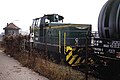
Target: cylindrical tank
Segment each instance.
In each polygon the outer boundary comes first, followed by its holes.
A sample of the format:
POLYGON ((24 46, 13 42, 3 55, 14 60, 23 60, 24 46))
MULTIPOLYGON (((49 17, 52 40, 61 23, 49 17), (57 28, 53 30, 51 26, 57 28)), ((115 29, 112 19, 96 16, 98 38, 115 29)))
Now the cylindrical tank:
POLYGON ((99 15, 98 22, 98 32, 100 36, 100 38, 105 38, 116 39, 120 39, 120 0, 108 0, 104 5, 101 10, 99 15))

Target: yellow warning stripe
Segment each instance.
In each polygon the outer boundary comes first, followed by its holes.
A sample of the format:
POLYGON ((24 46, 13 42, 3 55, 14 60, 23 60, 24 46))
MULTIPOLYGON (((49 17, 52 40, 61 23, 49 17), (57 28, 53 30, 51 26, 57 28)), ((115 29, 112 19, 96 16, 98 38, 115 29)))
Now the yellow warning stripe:
POLYGON ((70 51, 66 57, 66 61, 68 61, 68 60, 72 55, 72 51, 70 51))
MULTIPOLYGON (((69 46, 67 46, 66 49, 66 60, 68 63, 69 64, 72 66, 79 66, 81 64, 85 63, 85 58, 81 56, 79 56, 79 55, 83 49, 84 48, 78 48, 80 49, 76 48, 73 48, 69 46)), ((90 58, 88 58, 88 64, 94 63, 94 61, 90 58)))
POLYGON ((73 66, 79 66, 80 64, 81 57, 79 57, 74 64, 70 65, 73 66))
POLYGON ((69 46, 67 46, 66 49, 66 60, 68 63, 69 64, 72 66, 76 66, 80 65, 81 56, 80 58, 78 55, 79 54, 74 54, 73 56, 73 52, 78 52, 82 49, 78 49, 78 50, 75 48, 73 48, 69 46), (73 64, 73 62, 74 62, 74 63, 73 64))
POLYGON ((78 55, 74 55, 74 57, 73 55, 71 59, 68 63, 71 65, 75 59, 78 55))

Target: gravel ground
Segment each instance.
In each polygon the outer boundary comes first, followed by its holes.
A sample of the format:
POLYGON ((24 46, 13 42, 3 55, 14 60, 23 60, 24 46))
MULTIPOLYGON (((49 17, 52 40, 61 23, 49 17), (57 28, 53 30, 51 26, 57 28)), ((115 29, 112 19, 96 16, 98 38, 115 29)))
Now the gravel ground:
POLYGON ((8 57, 5 53, 4 55, 3 53, 0 49, 0 80, 48 80, 50 79, 46 78, 45 77, 40 75, 29 69, 25 67, 22 67, 22 66, 18 61, 14 59, 9 56, 8 57))

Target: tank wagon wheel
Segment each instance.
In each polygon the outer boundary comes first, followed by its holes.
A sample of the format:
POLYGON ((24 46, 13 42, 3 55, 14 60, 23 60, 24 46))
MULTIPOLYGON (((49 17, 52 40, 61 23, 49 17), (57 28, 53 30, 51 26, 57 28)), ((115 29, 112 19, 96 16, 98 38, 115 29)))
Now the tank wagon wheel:
MULTIPOLYGON (((83 48, 78 48, 80 47, 73 48, 69 46, 67 46, 66 49, 65 54, 66 58, 66 62, 71 66, 74 67, 84 65, 86 64, 86 60, 85 62, 86 58, 86 50, 83 48)), ((89 54, 88 54, 87 61, 88 66, 89 65, 94 64, 94 60, 91 58, 89 54)), ((90 47, 88 50, 88 53, 90 53, 92 50, 90 47)))

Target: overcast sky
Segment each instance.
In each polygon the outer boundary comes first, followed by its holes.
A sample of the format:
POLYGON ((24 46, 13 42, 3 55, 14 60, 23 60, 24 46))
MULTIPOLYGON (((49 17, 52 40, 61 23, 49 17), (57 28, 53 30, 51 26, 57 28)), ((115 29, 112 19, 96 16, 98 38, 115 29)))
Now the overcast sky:
POLYGON ((103 5, 104 5, 107 0, 1 0, 0 3, 0 33, 3 32, 3 28, 5 27, 7 23, 9 23, 13 22, 16 26, 20 27, 23 31, 28 31, 29 29, 29 27, 32 23, 32 19, 43 16, 45 14, 51 14, 55 13, 64 16, 64 22, 66 23, 70 23, 87 24, 92 24, 92 27, 95 32, 97 30, 97 26, 98 16, 101 9, 103 5))

